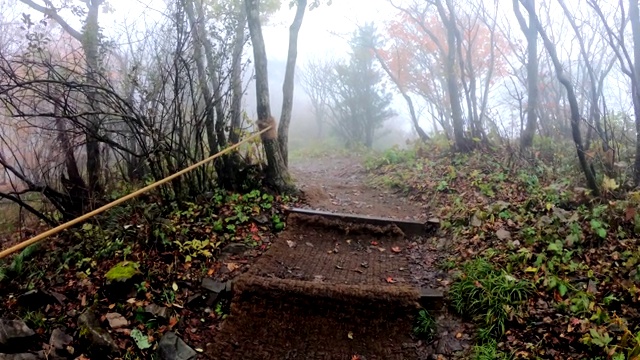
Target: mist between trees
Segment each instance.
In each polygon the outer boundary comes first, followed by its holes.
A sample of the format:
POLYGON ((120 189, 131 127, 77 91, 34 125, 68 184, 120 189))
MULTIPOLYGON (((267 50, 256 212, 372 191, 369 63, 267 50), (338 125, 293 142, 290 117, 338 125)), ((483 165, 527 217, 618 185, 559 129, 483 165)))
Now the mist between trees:
MULTIPOLYGON (((54 3, 19 0, 37 14, 4 14, 0 20, 0 102, 2 127, 0 131, 0 197, 19 204, 49 224, 60 219, 29 204, 34 195, 43 197, 66 220, 106 202, 116 187, 123 184, 133 186, 162 178, 222 149, 255 130, 275 126, 257 141, 160 189, 163 200, 192 197, 219 187, 236 190, 268 185, 282 192, 296 191, 288 173, 288 129, 310 121, 316 129, 298 136, 297 142, 334 137, 347 147, 372 147, 389 130, 410 123, 418 142, 436 141, 450 145, 452 150, 465 152, 501 147, 530 156, 555 156, 551 153, 529 152, 534 142, 564 144, 575 148, 576 162, 584 174, 585 183, 596 195, 604 177, 633 185, 640 181, 640 21, 637 2, 554 1, 514 0, 510 2, 437 0, 388 2, 394 10, 384 21, 362 23, 349 37, 350 53, 330 59, 320 57, 296 66, 298 39, 305 16, 314 16, 314 7, 332 8, 330 2, 297 0, 288 4, 276 0, 214 1, 185 0, 167 2, 160 21, 144 30, 144 41, 115 42, 106 35, 99 15, 112 6, 104 1, 54 3), (272 117, 268 67, 262 27, 284 5, 296 10, 291 22, 287 55, 278 122, 272 117), (300 110, 299 96, 305 92, 309 107, 300 110), (247 103, 255 102, 256 118, 250 118, 247 103), (71 19, 81 20, 83 26, 73 27, 71 19), (299 119, 309 109, 313 119, 299 119)), ((16 5, 8 0, 2 7, 16 5)))

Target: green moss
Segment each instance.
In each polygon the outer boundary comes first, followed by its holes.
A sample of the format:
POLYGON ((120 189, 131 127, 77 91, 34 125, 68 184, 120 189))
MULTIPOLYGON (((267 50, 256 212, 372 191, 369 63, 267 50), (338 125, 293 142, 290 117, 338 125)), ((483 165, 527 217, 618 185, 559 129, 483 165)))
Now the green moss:
POLYGON ((125 281, 131 278, 137 274, 139 274, 138 267, 139 269, 139 264, 136 262, 124 261, 117 264, 109 270, 106 274, 106 279, 109 281, 125 281))

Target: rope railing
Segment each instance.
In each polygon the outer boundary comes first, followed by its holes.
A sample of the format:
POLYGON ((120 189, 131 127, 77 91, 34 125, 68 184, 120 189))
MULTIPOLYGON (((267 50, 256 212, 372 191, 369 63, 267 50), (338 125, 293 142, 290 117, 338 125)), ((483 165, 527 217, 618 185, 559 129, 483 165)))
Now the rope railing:
POLYGON ((209 162, 236 149, 241 145, 257 137, 270 130, 273 126, 269 126, 241 141, 226 148, 217 153, 186 168, 151 184, 131 193, 113 201, 99 208, 44 232, 20 243, 10 247, 0 252, 0 260, 11 254, 43 240, 64 230, 72 226, 87 220, 88 219, 122 203, 168 182, 209 162))

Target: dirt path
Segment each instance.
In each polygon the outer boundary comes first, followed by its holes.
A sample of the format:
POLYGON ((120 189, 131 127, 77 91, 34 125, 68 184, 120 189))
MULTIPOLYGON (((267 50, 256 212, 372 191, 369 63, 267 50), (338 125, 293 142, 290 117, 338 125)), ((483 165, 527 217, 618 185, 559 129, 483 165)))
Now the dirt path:
POLYGON ((305 194, 310 208, 320 210, 403 219, 426 220, 427 216, 424 206, 410 201, 404 197, 387 189, 377 188, 366 185, 367 174, 362 164, 362 159, 355 156, 347 157, 326 156, 326 157, 292 161, 291 167, 292 173, 298 185, 305 194))

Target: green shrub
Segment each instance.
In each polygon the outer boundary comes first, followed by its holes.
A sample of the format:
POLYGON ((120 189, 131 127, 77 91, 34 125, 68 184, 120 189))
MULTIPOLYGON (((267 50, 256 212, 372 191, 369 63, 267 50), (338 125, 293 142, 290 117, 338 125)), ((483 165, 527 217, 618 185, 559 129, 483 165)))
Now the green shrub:
POLYGON ((476 259, 463 265, 461 274, 452 285, 450 291, 450 298, 455 309, 458 313, 471 317, 480 324, 479 334, 480 340, 487 340, 504 334, 506 321, 516 312, 519 305, 523 303, 534 290, 533 284, 528 281, 519 280, 505 272, 498 270, 485 259, 476 259))

